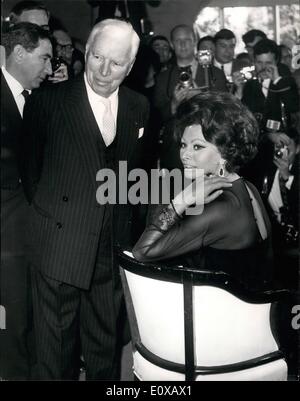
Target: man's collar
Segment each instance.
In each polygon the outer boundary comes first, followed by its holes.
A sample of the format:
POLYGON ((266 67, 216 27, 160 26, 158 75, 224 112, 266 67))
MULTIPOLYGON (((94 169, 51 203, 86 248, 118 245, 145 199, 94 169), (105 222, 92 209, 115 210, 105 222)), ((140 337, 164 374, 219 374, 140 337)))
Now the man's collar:
MULTIPOLYGON (((95 100, 99 100, 104 99, 104 97, 98 94, 93 90, 88 82, 86 75, 86 73, 84 73, 84 80, 87 91, 89 98, 91 98, 95 100)), ((116 98, 118 96, 119 88, 117 88, 107 99, 112 100, 116 98)))
MULTIPOLYGON (((13 93, 14 95, 18 95, 22 93, 25 88, 24 88, 18 80, 9 73, 5 67, 6 66, 2 66, 1 69, 4 76, 10 89, 13 93)), ((31 92, 31 90, 27 90, 29 91, 30 94, 31 92)))
POLYGON ((192 66, 193 68, 197 65, 197 61, 194 57, 190 62, 184 62, 186 63, 181 62, 177 62, 177 66, 180 68, 183 67, 192 66))
POLYGON ((214 60, 214 65, 219 68, 222 68, 222 66, 228 66, 232 64, 232 61, 227 63, 225 63, 223 64, 217 61, 215 57, 214 60))

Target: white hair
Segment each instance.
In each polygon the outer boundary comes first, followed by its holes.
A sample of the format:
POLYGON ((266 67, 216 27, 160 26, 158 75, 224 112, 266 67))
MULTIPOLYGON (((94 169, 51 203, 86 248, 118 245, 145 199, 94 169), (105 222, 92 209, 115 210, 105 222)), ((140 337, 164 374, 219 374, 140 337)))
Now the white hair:
POLYGON ((112 31, 117 28, 119 31, 123 30, 126 35, 126 33, 131 36, 131 49, 130 62, 133 62, 136 56, 139 47, 140 41, 139 37, 135 31, 130 23, 122 20, 114 19, 105 19, 95 25, 92 30, 87 41, 86 48, 86 53, 88 52, 95 39, 97 35, 107 30, 111 29, 112 31))

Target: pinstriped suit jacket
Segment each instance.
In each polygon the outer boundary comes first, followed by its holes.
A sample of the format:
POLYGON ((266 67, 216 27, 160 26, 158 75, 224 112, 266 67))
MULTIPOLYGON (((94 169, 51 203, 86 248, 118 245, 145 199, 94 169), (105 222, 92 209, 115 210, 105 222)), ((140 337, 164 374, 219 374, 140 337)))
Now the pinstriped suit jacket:
MULTIPOLYGON (((32 206, 29 221, 32 250, 32 262, 51 278, 82 288, 88 288, 90 284, 98 248, 107 233, 101 232, 105 206, 99 205, 96 200, 97 181, 96 174, 100 169, 108 167, 105 158, 104 143, 89 103, 83 78, 83 75, 75 80, 45 88, 32 95, 26 105, 24 112, 24 134, 22 180, 26 195, 32 206)), ((146 137, 139 138, 139 129, 147 125, 149 110, 147 100, 142 96, 122 86, 119 91, 119 104, 117 122, 117 143, 116 156, 117 160, 128 160, 129 169, 140 166, 146 137)))

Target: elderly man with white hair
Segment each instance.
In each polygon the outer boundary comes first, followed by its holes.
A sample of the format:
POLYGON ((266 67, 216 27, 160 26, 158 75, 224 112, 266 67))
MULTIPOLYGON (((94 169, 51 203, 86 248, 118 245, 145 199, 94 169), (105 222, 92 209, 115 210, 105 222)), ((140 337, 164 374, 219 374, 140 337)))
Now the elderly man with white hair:
POLYGON ((122 295, 113 257, 113 229, 125 237, 130 235, 130 206, 122 215, 111 209, 117 209, 97 196, 97 172, 115 168, 117 161, 127 161, 128 170, 140 166, 144 156, 145 137, 144 132, 148 121, 149 107, 144 97, 120 85, 129 73, 134 63, 139 44, 139 37, 128 22, 110 18, 95 25, 87 42, 85 58, 86 62, 84 74, 64 83, 46 88, 28 100, 24 112, 25 132, 23 150, 23 182, 26 195, 32 206, 29 218, 32 272, 34 291, 33 297, 37 339, 37 351, 39 378, 50 380, 77 379, 78 348, 82 353, 85 362, 87 379, 109 380, 119 378, 118 344, 120 335, 119 318, 122 295))

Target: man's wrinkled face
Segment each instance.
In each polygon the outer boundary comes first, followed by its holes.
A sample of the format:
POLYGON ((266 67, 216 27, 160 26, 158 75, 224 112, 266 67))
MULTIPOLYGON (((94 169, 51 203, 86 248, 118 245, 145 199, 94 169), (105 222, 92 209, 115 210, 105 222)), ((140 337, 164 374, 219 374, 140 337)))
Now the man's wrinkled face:
POLYGON ((216 41, 215 48, 215 57, 218 62, 222 64, 224 64, 228 63, 232 61, 234 57, 234 53, 235 49, 236 41, 233 37, 232 39, 219 39, 216 41))
POLYGON ((131 35, 126 31, 115 28, 109 28, 97 34, 86 53, 86 66, 85 70, 87 80, 92 89, 98 94, 106 98, 110 96, 120 85, 130 71, 134 60, 131 60, 131 35))
POLYGON ((172 38, 172 42, 173 46, 177 59, 182 60, 187 59, 185 60, 190 60, 194 57, 195 47, 195 39, 193 33, 188 29, 182 28, 178 28, 173 33, 172 38))
POLYGON ((23 11, 20 16, 17 17, 18 22, 28 22, 36 24, 46 30, 49 30, 49 17, 46 12, 47 11, 41 10, 29 10, 27 11, 23 11))
POLYGON ((48 75, 52 75, 51 59, 53 55, 51 42, 47 39, 43 39, 39 41, 39 46, 31 52, 25 50, 24 55, 21 66, 22 70, 22 83, 23 87, 30 90, 36 88, 38 88, 48 75))

